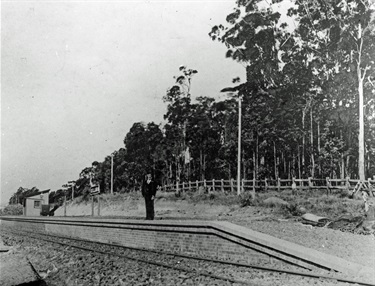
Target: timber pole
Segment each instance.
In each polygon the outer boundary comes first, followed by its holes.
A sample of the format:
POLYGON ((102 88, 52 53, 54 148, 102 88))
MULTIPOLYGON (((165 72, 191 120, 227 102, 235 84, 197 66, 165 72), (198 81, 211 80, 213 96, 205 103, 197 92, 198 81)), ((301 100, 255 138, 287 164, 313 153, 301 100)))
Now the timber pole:
POLYGON ((240 184, 241 180, 241 141, 241 99, 239 95, 238 98, 238 106, 239 110, 238 121, 238 149, 237 168, 237 195, 240 195, 241 193, 241 188, 240 184))
POLYGON ((114 161, 113 163, 114 158, 114 154, 111 154, 111 195, 113 195, 113 167, 114 161))

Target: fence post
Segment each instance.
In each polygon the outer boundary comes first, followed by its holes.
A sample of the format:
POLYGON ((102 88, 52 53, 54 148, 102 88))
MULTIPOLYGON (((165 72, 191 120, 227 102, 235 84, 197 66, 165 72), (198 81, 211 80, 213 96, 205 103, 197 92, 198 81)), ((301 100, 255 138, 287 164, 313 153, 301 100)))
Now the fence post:
POLYGON ((255 193, 256 187, 256 180, 254 176, 253 181, 253 189, 255 193))
POLYGON ((313 188, 312 177, 308 177, 308 183, 309 189, 312 189, 313 188))
POLYGON ((267 182, 267 178, 264 179, 265 185, 265 190, 267 193, 267 188, 268 186, 267 182))
POLYGON ((190 192, 191 190, 191 181, 187 182, 189 183, 189 188, 188 186, 190 192))
POLYGON ((196 180, 196 191, 199 191, 199 187, 198 180, 196 180))
POLYGON ((225 180, 221 179, 221 191, 224 192, 224 181, 225 180))
POLYGON ((233 193, 233 178, 231 178, 230 181, 231 193, 233 193))
POLYGON ((330 193, 330 191, 331 185, 329 179, 329 177, 326 177, 327 192, 327 197, 330 193))
POLYGON ((244 193, 245 191, 245 181, 243 177, 242 181, 241 192, 244 193))
POLYGON ((212 191, 215 192, 215 179, 212 179, 212 191))
POLYGON ((206 192, 207 184, 206 180, 205 178, 203 184, 204 182, 204 192, 206 192))
POLYGON ((296 188, 297 190, 296 186, 295 177, 293 177, 292 180, 292 194, 295 195, 296 195, 296 188))
POLYGON ((277 186, 278 192, 280 192, 281 186, 281 182, 279 176, 277 179, 277 186))
POLYGON ((185 190, 185 184, 186 183, 182 182, 182 191, 184 194, 185 190))
POLYGON ((351 178, 347 177, 346 178, 346 189, 349 194, 350 190, 350 183, 349 179, 351 178))
POLYGON ((255 183, 255 179, 254 177, 252 181, 251 179, 252 183, 252 189, 250 191, 250 195, 252 200, 254 200, 256 196, 255 183))
POLYGON ((177 179, 176 182, 176 190, 175 191, 178 196, 179 194, 179 183, 177 179))

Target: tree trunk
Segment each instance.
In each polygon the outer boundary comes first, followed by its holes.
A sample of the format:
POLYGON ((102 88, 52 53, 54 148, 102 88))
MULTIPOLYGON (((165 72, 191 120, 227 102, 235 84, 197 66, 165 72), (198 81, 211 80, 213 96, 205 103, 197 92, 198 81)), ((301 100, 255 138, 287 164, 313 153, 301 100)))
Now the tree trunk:
POLYGON ((173 165, 172 167, 173 162, 172 161, 169 165, 169 171, 170 169, 169 174, 169 181, 171 182, 173 179, 173 165))
POLYGON ((179 167, 178 156, 175 161, 176 167, 176 182, 179 182, 179 167))
POLYGON ((314 148, 313 125, 313 116, 312 107, 310 110, 310 144, 311 162, 311 177, 314 177, 315 173, 315 163, 314 152, 314 148))
MULTIPOLYGON (((303 112, 302 117, 302 155, 301 153, 302 161, 302 170, 304 170, 305 166, 305 123, 306 107, 305 108, 302 112, 303 112)), ((299 165, 299 173, 301 173, 301 168, 299 165)), ((300 160, 299 161, 300 163, 300 160)))
MULTIPOLYGON (((318 159, 320 156, 321 147, 320 132, 320 121, 318 118, 317 125, 317 143, 318 159)), ((321 173, 321 162, 319 162, 318 167, 318 174, 320 177, 321 173)))
POLYGON ((348 155, 346 159, 346 167, 345 171, 346 175, 350 177, 351 173, 350 174, 349 170, 350 156, 348 155))
POLYGON ((277 162, 276 149, 275 141, 273 141, 274 157, 274 168, 275 180, 277 180, 278 176, 277 162))
POLYGON ((242 165, 242 169, 243 177, 241 178, 246 179, 246 175, 247 169, 246 163, 244 155, 244 151, 242 148, 242 153, 241 151, 242 155, 241 156, 242 160, 241 158, 242 165))
POLYGON ((364 72, 362 76, 361 68, 360 63, 361 65, 361 58, 363 41, 362 36, 362 29, 360 21, 358 24, 358 39, 360 42, 358 53, 357 67, 358 85, 359 107, 359 125, 358 144, 359 148, 358 153, 359 151, 358 166, 358 174, 361 181, 365 181, 365 158, 364 137, 364 111, 363 100, 364 102, 363 95, 363 80, 365 76, 366 70, 364 72))
POLYGON ((253 154, 253 179, 257 178, 256 177, 256 173, 257 175, 256 170, 256 156, 254 151, 253 154))
POLYGON ((358 76, 358 82, 359 104, 359 129, 358 142, 359 148, 358 169, 359 179, 362 181, 366 180, 365 179, 365 163, 364 132, 364 122, 363 101, 363 80, 361 76, 361 72, 359 64, 358 67, 358 72, 357 70, 358 76))
POLYGON ((188 173, 187 180, 190 181, 191 171, 191 161, 189 161, 188 166, 188 173))
POLYGON ((318 154, 320 154, 321 148, 320 133, 320 120, 318 120, 317 125, 317 131, 318 135, 317 133, 318 139, 317 137, 318 141, 318 154))
POLYGON ((200 176, 202 181, 204 179, 203 174, 203 154, 201 149, 200 152, 200 176))
POLYGON ((258 173, 259 169, 258 171, 259 154, 259 146, 258 142, 259 143, 258 133, 257 131, 256 138, 256 157, 255 166, 256 180, 258 177, 258 173))
POLYGON ((341 154, 341 167, 340 174, 341 172, 340 177, 341 179, 345 179, 345 159, 343 154, 341 154))
MULTIPOLYGON (((341 162, 340 166, 341 164, 340 177, 341 179, 345 179, 345 160, 343 152, 341 154, 341 162)), ((342 130, 340 130, 340 139, 343 140, 342 130)))
POLYGON ((300 146, 298 146, 298 152, 297 156, 298 162, 297 161, 298 165, 298 175, 300 179, 301 177, 301 160, 300 156, 301 158, 300 146))
POLYGON ((206 177, 206 155, 203 155, 203 181, 206 177))
POLYGON ((292 178, 296 176, 296 172, 295 171, 296 167, 295 158, 296 160, 295 155, 293 152, 292 161, 291 172, 290 170, 291 174, 291 176, 292 178))
POLYGON ((231 179, 232 178, 231 173, 231 165, 229 162, 228 167, 228 176, 227 174, 228 179, 231 179))

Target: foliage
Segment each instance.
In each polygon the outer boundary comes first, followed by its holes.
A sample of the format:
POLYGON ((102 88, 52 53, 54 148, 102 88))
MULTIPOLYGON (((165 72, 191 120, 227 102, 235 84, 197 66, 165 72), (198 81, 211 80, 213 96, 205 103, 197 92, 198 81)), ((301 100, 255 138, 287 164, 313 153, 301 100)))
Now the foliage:
POLYGON ((283 209, 289 214, 292 216, 299 216, 303 215, 306 211, 305 208, 298 206, 298 204, 294 203, 291 204, 282 206, 282 210, 283 209))
POLYGON ((52 204, 60 205, 61 206, 63 204, 65 195, 65 191, 62 189, 58 189, 57 191, 53 191, 49 193, 49 203, 52 204))
POLYGON ((246 193, 242 193, 239 198, 240 202, 240 206, 242 207, 255 206, 264 206, 262 199, 261 199, 257 196, 256 195, 254 199, 254 195, 248 192, 244 192, 246 193))
POLYGON ((13 215, 23 215, 23 206, 20 204, 13 204, 9 205, 0 210, 0 216, 13 215))
MULTIPOLYGON (((353 0, 313 1, 259 1, 239 0, 231 13, 227 16, 226 23, 214 26, 208 35, 228 48, 226 56, 245 65, 247 76, 246 81, 240 84, 237 77, 232 83, 238 85, 221 90, 227 95, 222 101, 202 95, 193 97, 191 90, 194 78, 199 75, 197 70, 181 66, 163 97, 167 109, 164 116, 165 124, 135 122, 124 137, 124 146, 82 170, 74 186, 75 197, 81 196, 87 198, 90 191, 90 179, 100 185, 101 193, 108 193, 111 188, 111 168, 113 155, 114 192, 121 193, 139 190, 145 173, 152 171, 159 184, 219 178, 228 179, 236 177, 237 168, 238 98, 242 103, 242 124, 241 177, 248 179, 307 177, 323 178, 328 177, 346 177, 357 178, 361 176, 360 166, 364 165, 367 178, 375 175, 375 73, 374 65, 375 37, 374 9, 370 1, 353 0), (276 7, 290 5, 284 16, 276 7), (364 120, 359 115, 361 98, 364 105, 364 120), (358 122, 363 122, 363 130, 359 126, 358 122)), ((22 203, 24 196, 38 190, 21 188, 11 198, 10 203, 22 203)), ((55 191, 50 194, 50 202, 60 202, 65 193, 69 198, 72 189, 55 191)), ((243 196, 242 205, 259 204, 243 196)))
MULTIPOLYGON (((285 23, 281 21, 281 15, 275 10, 278 5, 290 5, 290 1, 276 1, 272 2, 256 1, 237 1, 237 6, 227 18, 228 26, 216 25, 210 33, 211 38, 225 44, 228 49, 227 56, 247 66, 247 82, 234 89, 243 98, 249 119, 244 125, 244 137, 249 139, 250 158, 254 156, 252 168, 256 177, 271 176, 272 165, 262 169, 262 162, 268 161, 274 164, 274 177, 281 173, 299 177, 304 176, 335 176, 340 177, 361 175, 361 171, 355 168, 365 165, 361 160, 363 136, 356 122, 365 122, 367 139, 365 142, 369 157, 373 157, 374 139, 370 122, 374 117, 373 110, 368 111, 365 118, 358 117, 358 98, 362 99, 361 88, 364 88, 364 98, 365 106, 372 105, 374 68, 374 11, 370 1, 295 1, 288 11, 285 23), (287 160, 282 168, 278 167, 278 162, 287 160), (329 122, 331 126, 321 131, 329 122), (248 110, 245 102, 251 106, 248 110), (284 144, 276 149, 279 143, 284 144)), ((367 171, 367 176, 374 174, 367 171)))
POLYGON ((31 189, 20 187, 19 187, 17 191, 12 195, 9 201, 9 204, 23 204, 23 206, 25 202, 25 198, 31 196, 38 194, 39 190, 38 188, 34 187, 31 188, 31 189))

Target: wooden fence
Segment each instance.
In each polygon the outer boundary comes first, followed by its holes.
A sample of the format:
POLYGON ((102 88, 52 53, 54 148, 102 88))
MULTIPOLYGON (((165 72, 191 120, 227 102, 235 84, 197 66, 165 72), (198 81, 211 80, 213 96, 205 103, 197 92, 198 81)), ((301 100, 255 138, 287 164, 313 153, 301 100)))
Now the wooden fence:
MULTIPOLYGON (((323 189, 331 190, 333 189, 354 190, 360 180, 347 178, 343 179, 329 179, 331 178, 321 179, 310 178, 304 179, 282 179, 278 178, 277 180, 273 179, 255 180, 248 180, 242 179, 240 183, 240 188, 241 192, 256 190, 275 190, 280 191, 286 189, 298 189, 302 190, 323 189)), ((171 192, 182 191, 180 192, 203 190, 229 192, 236 192, 238 181, 233 179, 229 180, 220 179, 220 180, 211 179, 213 180, 207 180, 191 182, 191 181, 161 186, 162 191, 171 192)), ((372 179, 370 178, 366 181, 370 186, 375 184, 375 175, 372 179)))

